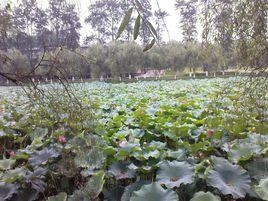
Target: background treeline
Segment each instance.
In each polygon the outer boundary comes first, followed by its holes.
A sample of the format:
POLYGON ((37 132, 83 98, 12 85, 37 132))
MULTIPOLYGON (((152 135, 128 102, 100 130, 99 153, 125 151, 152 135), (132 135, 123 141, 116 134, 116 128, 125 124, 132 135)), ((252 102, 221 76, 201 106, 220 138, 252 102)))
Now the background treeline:
MULTIPOLYGON (((35 72, 35 75, 40 77, 65 76, 72 78, 72 76, 79 77, 95 78, 106 77, 128 77, 130 74, 135 75, 145 73, 149 70, 163 70, 195 72, 197 69, 210 72, 215 71, 221 71, 236 67, 236 59, 235 54, 228 58, 224 57, 219 47, 215 46, 206 47, 206 50, 200 43, 190 44, 184 44, 180 42, 173 41, 163 45, 154 47, 151 51, 143 52, 143 46, 140 45, 134 42, 122 42, 118 41, 103 45, 99 43, 93 44, 86 48, 78 48, 74 51, 65 49, 61 51, 57 50, 39 54, 39 58, 44 57, 43 61, 35 72), (57 69, 50 68, 56 57, 58 57, 57 61, 57 69)), ((2 65, 2 69, 6 72, 20 74, 20 71, 30 72, 29 64, 30 62, 27 56, 23 55, 18 49, 11 49, 6 53, 13 61, 12 65, 2 65)))
POLYGON ((40 76, 53 76, 57 74, 72 76, 90 76, 94 77, 105 76, 117 76, 152 69, 166 69, 195 71, 198 67, 207 71, 221 70, 237 66, 254 67, 259 70, 267 67, 268 50, 267 35, 267 9, 268 5, 266 0, 251 1, 247 0, 232 1, 228 0, 177 0, 173 2, 178 14, 178 22, 174 22, 182 32, 183 37, 181 42, 173 41, 169 42, 165 41, 163 36, 166 30, 165 20, 169 13, 160 8, 153 10, 150 0, 140 1, 141 6, 140 15, 152 23, 157 33, 157 45, 147 53, 141 53, 144 46, 152 40, 152 34, 145 20, 141 20, 138 41, 132 43, 134 23, 137 13, 134 14, 120 39, 116 42, 116 37, 119 26, 127 10, 134 5, 132 0, 106 0, 94 1, 89 7, 86 19, 80 19, 75 4, 69 3, 65 0, 49 0, 46 8, 39 7, 37 0, 22 0, 15 6, 7 6, 0 8, 0 71, 18 74, 30 72, 40 76), (81 20, 90 25, 87 38, 83 42, 80 37, 81 20), (198 26, 202 26, 202 32, 198 33, 198 26), (196 38, 202 35, 201 41, 196 38), (35 69, 36 64, 41 68, 35 69), (58 69, 50 68, 55 65, 58 69), (43 62, 39 64, 41 57, 43 62))

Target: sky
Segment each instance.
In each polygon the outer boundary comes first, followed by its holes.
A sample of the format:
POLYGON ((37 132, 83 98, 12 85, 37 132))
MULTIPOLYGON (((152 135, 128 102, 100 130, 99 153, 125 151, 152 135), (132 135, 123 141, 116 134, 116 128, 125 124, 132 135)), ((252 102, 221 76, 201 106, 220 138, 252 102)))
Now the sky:
MULTIPOLYGON (((176 0, 158 0, 160 8, 163 10, 168 12, 169 14, 165 21, 166 22, 170 37, 168 37, 168 34, 166 30, 163 34, 163 37, 165 41, 174 40, 181 41, 182 39, 182 34, 179 23, 180 19, 179 12, 175 10, 174 5, 176 0)), ((80 32, 81 36, 81 41, 83 41, 86 36, 89 35, 90 31, 90 25, 84 23, 84 20, 87 16, 88 8, 91 2, 93 2, 96 0, 66 0, 68 1, 76 4, 77 6, 77 10, 81 20, 82 28, 80 32)), ((48 4, 48 0, 37 0, 40 7, 45 8, 46 8, 48 4)), ((152 5, 153 9, 154 10, 158 9, 157 2, 157 0, 151 0, 152 5)), ((20 0, 0 0, 2 3, 6 1, 12 2, 15 6, 20 0)), ((200 34, 200 26, 198 26, 198 31, 200 34)))

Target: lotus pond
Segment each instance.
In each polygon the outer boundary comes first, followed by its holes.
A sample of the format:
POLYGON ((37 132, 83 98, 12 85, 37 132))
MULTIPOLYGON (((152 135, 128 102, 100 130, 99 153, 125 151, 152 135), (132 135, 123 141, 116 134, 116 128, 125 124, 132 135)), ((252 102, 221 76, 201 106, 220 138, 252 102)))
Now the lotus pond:
POLYGON ((41 87, 52 96, 45 98, 34 97, 30 100, 20 87, 0 87, 0 200, 23 201, 43 200, 56 201, 96 201, 100 200, 121 201, 227 201, 235 200, 248 201, 268 200, 268 101, 243 95, 237 77, 226 79, 217 79, 139 82, 128 84, 91 83, 73 85, 75 96, 79 101, 79 106, 66 95, 48 86, 41 87))

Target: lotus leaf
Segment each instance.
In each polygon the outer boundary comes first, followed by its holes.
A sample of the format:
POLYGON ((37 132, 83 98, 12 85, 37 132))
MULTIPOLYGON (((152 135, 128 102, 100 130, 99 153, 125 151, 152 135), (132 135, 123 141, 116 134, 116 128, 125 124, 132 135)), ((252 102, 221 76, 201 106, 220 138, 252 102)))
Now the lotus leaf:
POLYGON ((181 184, 189 184, 193 183, 194 179, 194 170, 192 166, 189 163, 185 162, 181 162, 175 161, 171 162, 167 161, 161 164, 156 178, 161 184, 165 184, 168 188, 180 187, 181 184))
POLYGON ((12 168, 13 168, 13 167, 15 164, 16 160, 10 159, 2 159, 4 160, 0 160, 0 170, 8 170, 12 168))
POLYGON ((260 180, 259 185, 255 186, 255 191, 261 199, 268 201, 268 177, 267 177, 264 179, 260 180))
POLYGON ((140 189, 141 187, 150 183, 151 182, 141 180, 139 181, 134 183, 126 187, 123 194, 121 198, 121 201, 129 201, 131 196, 133 195, 131 194, 135 191, 141 190, 140 189))
POLYGON ((44 150, 34 152, 29 159, 29 163, 34 167, 39 165, 43 165, 47 163, 49 159, 58 157, 59 155, 59 153, 53 149, 50 149, 47 148, 43 149, 44 150))
POLYGON ((199 192, 195 193, 194 197, 189 201, 221 201, 220 197, 216 196, 209 192, 205 192, 207 193, 200 191, 202 192, 199 192))
POLYGON ((261 149, 262 148, 258 145, 250 143, 242 143, 237 145, 236 145, 232 147, 231 151, 229 152, 229 156, 232 161, 236 162, 249 160, 252 156, 260 153, 261 149))
POLYGON ((142 187, 140 190, 136 191, 133 192, 131 197, 130 200, 131 201, 172 201, 178 201, 179 199, 177 194, 173 191, 168 189, 166 190, 161 187, 160 183, 156 182, 154 182, 154 183, 142 186, 142 187))
POLYGON ((228 160, 222 159, 224 158, 213 157, 212 159, 213 165, 213 169, 209 171, 208 176, 208 184, 213 187, 217 188, 225 195, 231 194, 232 195, 234 199, 241 198, 245 197, 245 196, 247 192, 250 188, 250 180, 249 176, 245 170, 239 166, 231 164, 228 160))
POLYGON ((64 192, 59 193, 58 195, 49 197, 47 201, 67 201, 67 194, 64 192))
POLYGON ((133 178, 135 177, 135 172, 134 170, 129 168, 129 164, 122 162, 116 162, 115 164, 111 165, 108 172, 115 176, 115 177, 117 180, 133 178))
POLYGON ((16 186, 12 184, 8 184, 6 183, 0 182, 0 200, 6 200, 12 197, 13 194, 17 192, 16 186))

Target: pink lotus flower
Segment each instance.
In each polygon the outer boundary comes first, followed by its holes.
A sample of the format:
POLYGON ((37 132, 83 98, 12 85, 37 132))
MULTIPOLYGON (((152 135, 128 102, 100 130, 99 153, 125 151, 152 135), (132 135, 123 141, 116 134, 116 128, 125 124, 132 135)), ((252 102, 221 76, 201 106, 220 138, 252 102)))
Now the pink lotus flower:
POLYGON ((212 132, 214 131, 208 130, 207 133, 207 137, 210 138, 212 137, 214 133, 212 132))
POLYGON ((58 139, 58 141, 63 144, 67 142, 66 137, 62 135, 63 136, 59 136, 58 139))
POLYGON ((16 126, 16 122, 15 121, 11 121, 13 122, 10 122, 11 127, 12 126, 16 126))
POLYGON ((129 142, 125 139, 123 139, 119 144, 120 147, 123 147, 127 145, 128 143, 129 142))
POLYGON ((228 150, 231 151, 232 146, 231 145, 229 142, 227 145, 228 150))
POLYGON ((10 157, 13 157, 17 154, 13 151, 9 151, 8 154, 9 152, 10 157))

